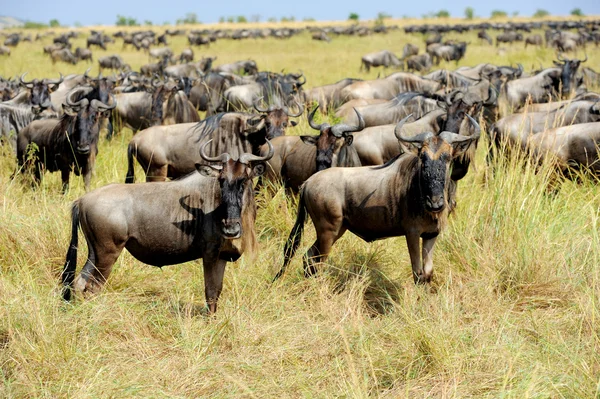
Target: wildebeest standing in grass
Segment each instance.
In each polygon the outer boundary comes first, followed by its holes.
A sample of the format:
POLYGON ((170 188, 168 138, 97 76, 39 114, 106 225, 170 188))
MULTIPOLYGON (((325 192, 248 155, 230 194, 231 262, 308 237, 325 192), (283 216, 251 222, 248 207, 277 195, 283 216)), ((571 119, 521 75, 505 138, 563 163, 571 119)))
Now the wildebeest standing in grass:
POLYGON ((266 115, 257 115, 241 113, 223 113, 209 117, 198 123, 188 123, 164 126, 155 126, 138 133, 133 137, 128 146, 128 169, 125 183, 134 183, 134 158, 136 158, 146 173, 146 182, 163 181, 168 178, 173 179, 186 175, 194 170, 198 152, 205 142, 212 140, 208 150, 210 154, 220 154, 226 152, 235 158, 244 153, 260 154, 260 146, 266 143, 267 128, 266 121, 266 115))
POLYGON ((442 132, 436 135, 430 132, 411 137, 404 137, 402 130, 403 120, 396 126, 396 135, 405 153, 380 167, 333 168, 322 171, 309 178, 301 189, 297 218, 284 249, 284 264, 275 278, 279 278, 284 272, 299 245, 307 213, 311 217, 318 236, 304 260, 304 272, 307 277, 316 274, 315 262, 322 262, 327 258, 334 243, 348 230, 368 242, 390 237, 406 236, 415 283, 429 283, 433 273, 433 248, 438 235, 448 220, 448 192, 451 162, 463 153, 468 146, 479 137, 479 126, 472 120, 477 132, 471 136, 463 136, 454 133, 442 132))
POLYGON ((256 243, 255 223, 256 209, 252 179, 261 174, 265 168, 264 162, 273 154, 272 150, 264 157, 241 153, 238 160, 225 153, 215 158, 205 155, 206 143, 200 153, 202 160, 210 165, 196 164, 196 171, 174 182, 135 185, 111 184, 93 191, 76 200, 72 209, 72 235, 62 275, 63 299, 70 300, 73 287, 76 291, 93 293, 101 289, 108 278, 113 266, 121 252, 126 249, 139 261, 158 267, 186 262, 202 258, 203 262, 206 302, 210 313, 215 313, 222 286, 226 263, 237 260, 244 252, 251 253, 255 251, 256 243), (88 258, 80 274, 75 281, 79 225, 82 230, 88 245, 88 258))
POLYGON ((402 62, 391 52, 387 50, 381 51, 364 55, 361 59, 360 71, 364 71, 369 72, 371 67, 376 67, 383 66, 384 68, 393 67, 399 68, 402 66, 402 62))
MULTIPOLYGON (((359 112, 355 110, 357 117, 357 124, 353 126, 346 124, 339 124, 332 126, 328 123, 316 124, 313 120, 314 115, 318 108, 317 106, 308 116, 309 125, 314 129, 319 131, 319 135, 303 136, 283 136, 273 139, 273 145, 275 153, 268 165, 268 169, 264 178, 274 181, 281 181, 285 186, 296 193, 302 184, 312 175, 322 170, 333 167, 355 167, 361 165, 356 150, 352 145, 353 139, 352 133, 364 130, 365 123, 359 112)), ((269 150, 264 144, 261 152, 264 154, 269 150)))
POLYGON ((40 183, 44 170, 61 172, 62 186, 63 192, 67 191, 71 170, 77 175, 83 174, 85 189, 89 189, 92 174, 98 149, 97 145, 99 132, 101 115, 105 112, 113 109, 116 105, 114 98, 112 105, 105 104, 95 99, 90 101, 84 96, 94 88, 75 88, 66 98, 65 113, 58 119, 35 120, 20 132, 17 138, 17 158, 20 170, 24 170, 23 166, 29 161, 33 162, 35 180, 40 183))

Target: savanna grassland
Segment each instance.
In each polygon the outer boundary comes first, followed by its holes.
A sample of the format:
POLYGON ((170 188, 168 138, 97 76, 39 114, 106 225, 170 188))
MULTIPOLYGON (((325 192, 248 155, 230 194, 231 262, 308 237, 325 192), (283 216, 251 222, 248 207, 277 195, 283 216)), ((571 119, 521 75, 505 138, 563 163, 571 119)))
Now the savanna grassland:
MULTIPOLYGON (((281 190, 259 192, 257 228, 260 245, 259 255, 228 264, 217 316, 203 317, 204 295, 201 261, 157 269, 141 263, 125 252, 121 255, 103 292, 67 305, 60 298, 59 279, 70 237, 70 202, 84 194, 82 178, 72 177, 70 192, 61 195, 59 174, 47 174, 40 188, 33 190, 26 175, 11 179, 17 160, 5 146, 0 152, 0 398, 66 398, 317 397, 600 398, 600 185, 588 177, 577 183, 556 178, 548 164, 540 169, 516 158, 499 162, 493 170, 485 161, 486 138, 481 139, 474 166, 459 185, 458 207, 435 247, 435 274, 431 289, 414 285, 404 237, 367 244, 348 232, 336 245, 317 278, 303 278, 300 256, 314 240, 314 230, 309 223, 297 256, 283 279, 273 285, 270 281, 282 263, 282 249, 296 217, 296 201, 281 190)), ((196 55, 218 56, 216 64, 249 58, 256 59, 260 70, 305 72, 308 87, 335 82, 345 77, 375 78, 379 72, 358 73, 361 54, 386 49, 399 53, 407 41, 424 48, 422 36, 395 32, 367 37, 334 37, 331 43, 313 42, 307 32, 287 40, 218 41, 209 48, 195 49, 196 55)), ((463 35, 447 34, 447 38, 463 38, 471 42, 459 66, 489 62, 499 65, 522 63, 526 70, 550 65, 556 54, 549 48, 524 49, 522 43, 509 45, 507 56, 497 56, 495 47, 480 44, 474 32, 463 35)), ((0 59, 0 75, 6 77, 29 71, 28 78, 83 72, 88 65, 51 64, 40 43, 20 43, 9 58, 0 59)), ((92 188, 125 180, 126 146, 132 134, 127 129, 110 142, 101 140, 92 188)), ((105 51, 93 50, 95 57, 119 52, 135 71, 148 60, 147 55, 129 48, 123 51, 120 39, 105 51)), ((600 50, 589 47, 587 66, 600 70, 600 50)), ((188 46, 186 37, 168 38, 175 54, 188 46)), ((311 132, 304 116, 291 135, 311 132)), ((80 234, 79 269, 88 251, 80 234)), ((83 46, 87 34, 73 41, 74 47, 83 46)), ((95 60, 91 74, 99 72, 95 60)), ((454 63, 439 66, 455 69, 454 63)))

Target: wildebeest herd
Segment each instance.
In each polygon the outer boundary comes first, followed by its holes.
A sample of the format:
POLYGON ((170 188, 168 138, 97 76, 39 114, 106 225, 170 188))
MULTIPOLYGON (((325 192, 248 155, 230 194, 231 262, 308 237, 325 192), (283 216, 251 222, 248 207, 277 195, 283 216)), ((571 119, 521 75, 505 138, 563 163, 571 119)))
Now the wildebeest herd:
MULTIPOLYGON (((600 174, 600 95, 587 88, 600 85, 600 75, 573 52, 600 44, 599 21, 516 24, 426 25, 404 27, 406 34, 425 34, 425 51, 419 55, 419 46, 404 44, 400 58, 388 50, 365 54, 357 63, 359 71, 381 66, 398 70, 384 77, 370 80, 349 77, 327 85, 307 89, 304 73, 261 71, 255 60, 216 65, 217 57, 204 57, 195 62, 192 47, 176 55, 168 46, 167 37, 186 33, 180 29, 159 35, 152 31, 118 32, 111 36, 93 30, 87 39, 87 48, 69 49, 74 32, 59 35, 44 50, 54 62, 94 61, 90 47, 103 48, 117 40, 147 53, 150 62, 135 72, 118 54, 97 58, 101 73, 94 77, 88 73, 28 80, 26 71, 17 79, 0 78, 0 138, 16 154, 15 180, 21 172, 32 171, 34 184, 39 186, 45 171, 60 171, 64 191, 68 190, 70 174, 82 175, 88 192, 101 139, 111 140, 126 127, 135 132, 126 149, 128 168, 123 184, 112 184, 89 192, 74 202, 72 209, 72 235, 62 275, 64 299, 71 299, 72 291, 97 292, 104 284, 124 247, 139 261, 160 267, 203 258, 206 302, 211 313, 216 311, 226 264, 257 248, 255 227, 257 187, 280 181, 291 195, 299 194, 298 217, 285 245, 283 266, 275 278, 280 278, 298 248, 307 215, 312 219, 318 236, 304 259, 304 275, 311 276, 328 256, 334 243, 348 230, 368 242, 389 237, 406 236, 415 284, 432 281, 434 243, 457 204, 457 187, 468 171, 483 130, 490 141, 488 160, 516 148, 541 160, 551 157, 559 172, 568 178, 574 169, 600 174), (478 39, 494 44, 488 31, 501 29, 495 44, 525 41, 524 45, 545 45, 541 35, 522 35, 544 27, 546 45, 557 50, 553 66, 527 72, 522 65, 480 65, 430 71, 434 65, 464 58, 470 42, 443 39, 444 33, 476 30, 478 39), (88 243, 88 257, 79 277, 75 279, 79 227, 88 243), (286 130, 306 111, 309 126, 319 134, 286 135, 286 130), (136 160, 145 172, 147 183, 134 184, 136 160), (316 122, 318 110, 321 118, 334 113, 338 123, 316 122)), ((302 32, 294 29, 242 30, 233 31, 207 30, 189 32, 189 46, 209 46, 217 40, 271 37, 285 38, 302 32)), ((366 36, 387 30, 354 28, 322 28, 312 32, 312 39, 328 42, 339 34, 366 36)), ((13 33, 5 39, 5 47, 32 38, 13 33)), ((10 55, 8 47, 0 53, 10 55)))

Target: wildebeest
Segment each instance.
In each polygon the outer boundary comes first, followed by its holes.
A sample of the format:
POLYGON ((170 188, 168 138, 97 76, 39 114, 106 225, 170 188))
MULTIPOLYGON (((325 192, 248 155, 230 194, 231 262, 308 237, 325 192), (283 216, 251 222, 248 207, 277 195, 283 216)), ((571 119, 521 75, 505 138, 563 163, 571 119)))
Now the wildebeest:
POLYGON ((183 50, 182 49, 181 55, 180 53, 179 59, 181 63, 186 62, 192 62, 194 58, 194 53, 192 49, 191 48, 187 48, 183 50))
POLYGON ((79 60, 88 60, 89 62, 93 62, 92 50, 77 47, 74 54, 79 60))
POLYGON ((64 79, 61 73, 59 80, 41 79, 43 80, 34 79, 28 82, 23 80, 27 72, 20 76, 20 84, 28 90, 22 92, 18 96, 11 100, 10 102, 26 104, 32 107, 33 112, 37 112, 53 106, 50 100, 50 94, 64 81, 64 79))
POLYGON ((9 47, 2 45, 0 45, 0 55, 5 55, 9 56, 11 53, 11 51, 9 47))
POLYGON ((412 55, 405 59, 406 65, 406 70, 409 71, 426 72, 430 70, 432 65, 432 61, 431 56, 427 53, 419 55, 412 55))
POLYGON ((195 108, 189 101, 184 92, 179 90, 178 84, 170 81, 157 84, 153 81, 154 91, 152 95, 152 103, 150 121, 151 126, 176 124, 179 123, 198 122, 200 120, 197 112, 195 108))
POLYGON ((93 35, 87 38, 86 47, 88 49, 93 45, 97 46, 104 50, 106 50, 106 45, 105 45, 103 36, 100 34, 96 35, 93 35))
POLYGON ((571 171, 577 171, 589 169, 596 176, 600 176, 600 123, 596 122, 592 123, 585 123, 551 129, 545 131, 531 137, 528 143, 528 149, 531 155, 540 161, 548 157, 552 158, 556 166, 565 176, 569 176, 571 171))
POLYGON ((543 40, 541 36, 542 35, 536 34, 534 35, 530 35, 525 38, 525 47, 526 49, 527 45, 540 46, 540 48, 543 44, 543 40))
POLYGON ((120 70, 124 70, 131 69, 131 67, 123 61, 123 59, 118 55, 109 55, 111 56, 106 56, 98 58, 100 73, 104 69, 120 70))
POLYGON ((408 43, 403 47, 403 51, 402 60, 404 60, 411 56, 418 55, 419 48, 415 45, 410 43, 408 43))
POLYGON ((117 106, 112 112, 112 124, 115 133, 119 133, 123 127, 129 127, 134 133, 140 130, 145 129, 151 126, 152 94, 145 91, 134 92, 120 93, 115 95, 117 106))
POLYGON ((365 70, 369 72, 371 67, 377 67, 382 66, 385 68, 391 67, 395 67, 399 68, 403 63, 391 52, 387 50, 381 51, 364 55, 361 59, 360 71, 365 70))
POLYGON ((498 47, 500 43, 511 43, 515 41, 522 41, 524 36, 520 33, 513 31, 508 31, 510 32, 505 32, 501 34, 496 37, 496 47, 498 47))
POLYGON ((316 102, 324 113, 330 109, 334 109, 341 105, 343 102, 340 97, 341 90, 352 83, 363 81, 361 79, 345 78, 333 84, 315 87, 304 91, 303 92, 305 104, 311 105, 316 102))
POLYGON ((17 135, 17 159, 21 171, 26 162, 32 161, 34 169, 34 175, 36 182, 40 182, 44 171, 60 171, 64 193, 68 189, 69 179, 72 169, 76 175, 83 174, 85 189, 89 190, 91 178, 98 150, 97 145, 99 129, 100 114, 114 108, 117 104, 107 105, 95 99, 90 102, 85 96, 93 88, 76 88, 66 97, 65 112, 59 119, 36 120, 32 122, 17 135), (30 147, 33 143, 36 147, 30 147))
POLYGON ((440 89, 441 85, 437 82, 419 77, 409 73, 397 72, 382 79, 371 80, 355 82, 342 89, 340 93, 340 99, 345 102, 354 99, 384 99, 391 100, 400 93, 412 91, 416 92, 433 93, 440 89))
POLYGON ((234 159, 227 153, 214 157, 207 156, 204 151, 207 143, 200 153, 201 159, 211 165, 196 165, 197 171, 175 182, 133 185, 113 184, 98 189, 83 196, 72 205, 72 234, 61 279, 64 287, 63 299, 71 300, 72 289, 83 292, 96 292, 104 285, 116 260, 125 247, 139 261, 158 267, 176 264, 203 258, 206 303, 211 314, 217 310, 217 302, 221 292, 226 263, 237 260, 244 252, 252 254, 257 246, 255 228, 256 209, 252 179, 262 174, 265 169, 264 162, 270 158, 272 151, 265 158, 245 153, 234 159), (75 281, 79 225, 82 229, 88 245, 87 263, 75 281))
POLYGON ((492 45, 492 39, 488 33, 484 30, 480 30, 477 35, 478 39, 483 40, 484 40, 490 45, 492 45))
MULTIPOLYGON (((309 125, 320 133, 315 136, 282 136, 272 140, 275 153, 269 164, 264 178, 274 181, 280 181, 288 188, 295 192, 299 190, 302 183, 315 173, 334 166, 343 167, 351 167, 360 166, 360 161, 352 144, 353 138, 352 133, 363 130, 365 125, 361 115, 356 111, 358 121, 357 125, 352 126, 345 124, 339 124, 332 126, 328 123, 316 124, 313 120, 314 115, 318 108, 318 105, 308 116, 309 125)), ((266 153, 267 149, 263 144, 262 153, 266 153)))
POLYGON ((200 77, 209 70, 211 69, 212 63, 217 57, 204 57, 197 62, 189 62, 184 64, 167 66, 164 70, 165 75, 173 78, 180 77, 192 77, 196 78, 200 77))
POLYGON ((63 61, 61 62, 69 63, 74 65, 78 63, 78 59, 69 49, 65 48, 64 49, 58 50, 54 50, 51 54, 51 59, 53 64, 54 64, 58 61, 63 61))
POLYGON ((329 42, 331 41, 330 37, 324 31, 320 31, 312 34, 312 38, 313 40, 329 42))
POLYGON ((470 119, 477 131, 470 137, 444 131, 438 134, 429 132, 406 138, 401 130, 405 120, 399 122, 395 130, 397 138, 405 153, 380 167, 333 168, 322 171, 308 179, 301 189, 297 218, 284 249, 284 263, 275 278, 279 278, 284 272, 300 243, 306 215, 310 215, 316 230, 317 238, 304 259, 304 276, 311 276, 317 272, 314 262, 323 262, 329 255, 333 244, 348 230, 368 242, 390 237, 406 236, 415 283, 429 283, 433 273, 433 248, 437 237, 446 223, 448 215, 450 168, 451 162, 462 154, 469 145, 478 139, 480 130, 476 122, 470 119), (421 238, 423 243, 421 252, 421 238))
POLYGON ((298 117, 303 113, 303 108, 296 102, 297 111, 293 114, 286 105, 279 106, 272 104, 266 108, 263 108, 258 101, 254 101, 254 107, 257 112, 266 114, 265 122, 267 127, 267 139, 271 140, 276 137, 284 136, 288 125, 296 126, 297 122, 288 120, 291 117, 298 117))
POLYGON ((225 111, 225 105, 224 92, 231 86, 231 82, 227 77, 220 74, 210 72, 202 77, 191 89, 189 98, 191 103, 199 110, 206 111, 206 115, 209 116, 225 111))
POLYGON ((219 73, 220 72, 224 72, 228 73, 252 75, 258 73, 258 68, 256 62, 252 60, 244 60, 228 64, 224 64, 213 68, 213 72, 219 73))
POLYGON ((441 45, 433 47, 428 47, 427 51, 430 55, 435 65, 439 65, 441 60, 448 61, 456 61, 456 63, 464 57, 466 50, 467 46, 467 42, 462 42, 454 44, 441 45))
POLYGON ((155 58, 157 59, 161 59, 161 60, 165 58, 170 59, 173 55, 173 51, 168 47, 164 47, 160 48, 157 48, 149 50, 149 57, 151 60, 155 58))
POLYGON ((139 162, 146 174, 146 182, 163 181, 167 178, 174 179, 185 175, 195 170, 196 157, 200 149, 207 141, 212 140, 209 150, 212 155, 227 152, 234 158, 243 153, 259 154, 261 146, 266 143, 267 128, 266 123, 266 115, 258 115, 239 113, 222 113, 207 118, 198 123, 190 123, 162 126, 155 126, 138 133, 133 137, 128 146, 128 169, 125 183, 134 183, 134 157, 139 162))

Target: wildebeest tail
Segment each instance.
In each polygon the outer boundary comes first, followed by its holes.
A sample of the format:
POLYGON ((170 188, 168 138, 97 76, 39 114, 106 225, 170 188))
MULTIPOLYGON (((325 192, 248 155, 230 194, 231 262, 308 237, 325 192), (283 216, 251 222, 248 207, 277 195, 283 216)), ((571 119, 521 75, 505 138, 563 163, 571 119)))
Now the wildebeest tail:
POLYGON ((78 239, 79 213, 79 203, 77 200, 72 207, 72 235, 68 250, 66 255, 66 259, 61 278, 63 286, 63 296, 64 300, 68 301, 71 299, 72 287, 76 270, 78 239))
POLYGON ((275 281, 282 276, 285 270, 295 253, 300 243, 306 218, 306 207, 304 201, 304 187, 302 187, 299 200, 297 218, 284 247, 284 262, 280 271, 278 272, 273 281, 275 281))
POLYGON ((134 149, 134 145, 130 143, 128 147, 127 154, 128 164, 128 168, 126 176, 125 183, 133 183, 135 182, 134 161, 133 153, 134 149))

